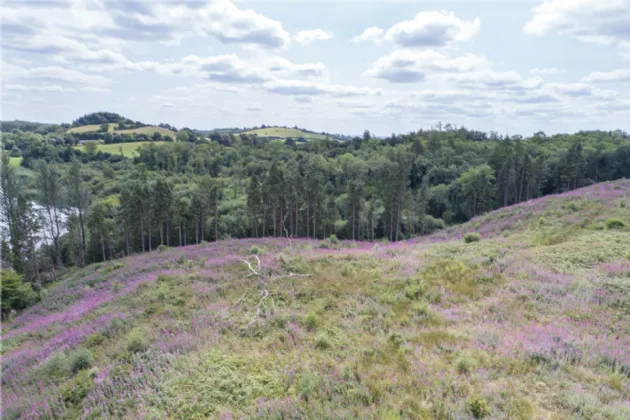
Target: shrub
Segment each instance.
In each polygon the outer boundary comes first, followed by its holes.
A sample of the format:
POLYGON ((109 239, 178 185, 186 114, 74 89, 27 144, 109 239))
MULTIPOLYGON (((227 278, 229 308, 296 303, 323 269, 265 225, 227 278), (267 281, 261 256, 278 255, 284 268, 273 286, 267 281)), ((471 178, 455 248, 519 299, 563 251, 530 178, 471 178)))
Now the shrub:
POLYGON ((94 383, 93 379, 88 371, 82 371, 71 381, 60 388, 61 394, 65 402, 77 405, 85 398, 94 387, 94 383))
POLYGON ((479 242, 481 238, 480 234, 473 232, 469 232, 464 235, 464 242, 467 243, 479 242))
POLYGON ((161 244, 157 247, 157 250, 160 252, 168 250, 170 248, 167 245, 161 244))
POLYGON ((428 289, 427 283, 423 280, 419 278, 415 278, 411 280, 411 284, 405 288, 405 294, 406 297, 412 300, 417 300, 425 294, 428 289))
POLYGON ((336 235, 337 234, 331 234, 328 239, 330 243, 334 244, 338 243, 338 239, 336 235))
POLYGON ((314 374, 308 372, 301 375, 299 381, 299 388, 300 396, 306 400, 308 400, 311 395, 315 394, 319 386, 319 378, 314 374))
POLYGON ((625 223, 622 220, 614 218, 611 218, 606 221, 606 225, 607 229, 611 230, 614 229, 620 229, 625 227, 625 223))
POLYGON ((13 271, 4 269, 0 271, 1 287, 1 297, 0 295, 1 309, 3 314, 9 313, 12 310, 20 310, 28 307, 36 302, 38 295, 32 290, 32 286, 27 283, 23 283, 22 277, 13 271))
POLYGON ((460 374, 469 375, 472 371, 476 369, 477 365, 476 360, 468 355, 464 354, 455 359, 455 365, 457 370, 460 374))
POLYGON ((251 255, 255 255, 260 254, 263 252, 262 249, 255 245, 254 245, 252 246, 251 246, 248 252, 251 255))
POLYGON ((477 396, 473 396, 468 399, 468 404, 473 416, 477 419, 483 418, 489 414, 489 409, 488 404, 484 398, 477 396))
POLYGON ((323 332, 321 332, 316 335, 315 340, 315 347, 318 349, 323 350, 327 349, 331 347, 330 339, 327 333, 323 332))
POLYGON ((303 324, 310 331, 314 330, 316 327, 317 322, 315 314, 311 313, 310 313, 305 316, 303 324))
POLYGON ((126 343, 126 349, 131 353, 136 353, 144 351, 148 348, 148 344, 145 340, 141 335, 139 331, 133 331, 127 336, 126 343))
POLYGON ((356 270, 350 263, 346 263, 342 265, 340 272, 342 276, 347 277, 353 276, 356 275, 356 270))
POLYGON ((61 353, 56 353, 49 358, 43 363, 39 369, 40 374, 47 379, 54 378, 52 377, 59 378, 66 376, 68 371, 68 362, 65 355, 61 353))
POLYGON ((69 371, 75 374, 82 370, 86 370, 92 367, 94 363, 94 360, 92 354, 88 349, 81 348, 72 353, 68 358, 68 367, 69 371))

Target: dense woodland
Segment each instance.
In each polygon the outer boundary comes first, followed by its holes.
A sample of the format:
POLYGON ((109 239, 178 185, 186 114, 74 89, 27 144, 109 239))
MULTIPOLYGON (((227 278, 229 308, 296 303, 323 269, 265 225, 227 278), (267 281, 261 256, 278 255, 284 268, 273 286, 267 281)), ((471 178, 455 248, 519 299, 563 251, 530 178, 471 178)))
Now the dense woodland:
MULTIPOLYGON (((630 177, 630 135, 621 131, 599 131, 549 136, 541 132, 527 138, 474 131, 447 125, 379 140, 367 132, 349 141, 321 140, 306 142, 270 140, 244 134, 213 133, 206 136, 192 130, 179 130, 190 137, 172 142, 153 142, 138 149, 138 156, 130 159, 89 148, 82 152, 57 139, 63 138, 63 126, 51 133, 40 126, 24 124, 3 135, 2 170, 2 211, 3 219, 2 264, 22 275, 36 290, 55 278, 59 270, 170 246, 180 246, 231 237, 279 236, 325 238, 334 235, 340 239, 396 241, 430 233, 451 224, 462 222, 487 211, 544 195, 570 190, 598 182, 630 177), (21 168, 10 165, 10 156, 23 156, 21 168)), ((94 123, 96 119, 84 116, 80 123, 94 123)))

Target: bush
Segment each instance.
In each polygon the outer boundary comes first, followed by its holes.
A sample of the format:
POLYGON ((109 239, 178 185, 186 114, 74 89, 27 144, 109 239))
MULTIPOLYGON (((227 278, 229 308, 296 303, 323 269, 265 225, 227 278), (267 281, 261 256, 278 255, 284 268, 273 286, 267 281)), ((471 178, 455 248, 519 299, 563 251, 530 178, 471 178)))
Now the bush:
POLYGON ((614 229, 620 229, 625 227, 625 223, 622 220, 614 218, 613 218, 606 220, 606 225, 607 229, 611 230, 614 229))
POLYGON ((479 242, 481 238, 480 234, 473 232, 469 232, 464 235, 464 242, 467 243, 479 242))
POLYGON ((91 352, 86 349, 82 348, 77 350, 68 357, 68 367, 69 371, 75 374, 82 370, 90 369, 94 364, 94 360, 91 352))
POLYGON ((263 250, 257 246, 256 245, 252 245, 254 246, 251 246, 248 252, 251 255, 255 255, 263 253, 263 250))
POLYGON ((330 243, 334 244, 338 243, 338 239, 336 235, 337 234, 331 234, 328 239, 330 243))
POLYGON ((161 244, 157 247, 157 251, 160 252, 168 250, 170 248, 167 245, 161 244))
POLYGON ((130 333, 127 337, 126 342, 126 349, 131 353, 136 353, 144 351, 148 348, 148 344, 138 331, 135 331, 130 333))
POLYGON ((27 308, 37 301, 37 295, 32 289, 32 285, 23 283, 23 277, 11 270, 5 270, 0 270, 1 288, 1 293, 0 298, 2 315, 8 313, 12 310, 19 310, 27 308))
POLYGON ((303 324, 310 331, 311 331, 315 329, 317 324, 316 317, 313 313, 310 313, 305 316, 303 324))
POLYGON ((488 404, 484 398, 477 396, 473 396, 468 399, 468 404, 473 416, 477 419, 483 418, 489 414, 489 409, 488 404))
POLYGON ((477 365, 476 361, 470 356, 464 354, 455 359, 455 365, 457 370, 460 374, 469 375, 472 371, 476 369, 477 365))
POLYGON ((323 332, 316 334, 315 341, 315 347, 318 349, 323 350, 327 349, 331 347, 330 339, 328 335, 324 332, 323 332))

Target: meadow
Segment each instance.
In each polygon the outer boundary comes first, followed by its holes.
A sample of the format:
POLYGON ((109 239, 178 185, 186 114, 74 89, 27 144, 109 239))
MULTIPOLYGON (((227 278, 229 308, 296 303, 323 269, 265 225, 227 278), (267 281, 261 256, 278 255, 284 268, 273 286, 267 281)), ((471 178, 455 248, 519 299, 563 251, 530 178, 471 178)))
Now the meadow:
POLYGON ((71 271, 44 293, 43 301, 4 324, 2 351, 3 418, 220 418, 300 419, 305 418, 427 419, 630 419, 630 180, 621 180, 538 199, 491 212, 430 236, 395 243, 275 238, 229 240, 156 251, 71 271))
POLYGON ((22 161, 22 157, 11 157, 10 160, 10 165, 14 167, 19 167, 22 161))
POLYGON ((297 129, 277 127, 267 127, 269 128, 264 128, 246 131, 241 134, 256 135, 262 137, 271 137, 286 138, 290 137, 295 140, 300 137, 302 137, 309 140, 326 139, 327 136, 320 134, 312 133, 304 131, 297 129))
MULTIPOLYGON (((136 154, 136 150, 142 146, 151 143, 155 143, 159 144, 161 142, 131 142, 127 143, 107 144, 100 144, 97 146, 97 150, 106 153, 122 155, 126 157, 132 157, 136 154)), ((78 145, 73 147, 83 152, 85 148, 83 145, 78 145)))
MULTIPOLYGON (((156 132, 157 132, 164 136, 168 135, 175 139, 176 133, 170 130, 161 127, 153 126, 147 126, 138 128, 118 130, 118 124, 110 122, 108 132, 112 133, 125 134, 146 134, 151 135, 156 132)), ((101 127, 100 124, 91 124, 75 127, 73 127, 68 130, 68 133, 74 133, 97 132, 99 131, 101 127)))

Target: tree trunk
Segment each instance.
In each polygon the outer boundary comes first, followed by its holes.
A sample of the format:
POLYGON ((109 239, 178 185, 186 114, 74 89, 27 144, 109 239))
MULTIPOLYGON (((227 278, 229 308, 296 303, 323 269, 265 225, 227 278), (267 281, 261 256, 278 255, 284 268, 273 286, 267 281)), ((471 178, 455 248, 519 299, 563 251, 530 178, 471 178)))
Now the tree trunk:
POLYGON ((205 219, 203 209, 202 209, 200 213, 201 223, 200 221, 201 227, 200 226, 201 231, 201 239, 203 240, 205 237, 205 219))
POLYGON ((163 237, 164 225, 163 221, 161 221, 159 222, 160 238, 160 244, 163 245, 164 245, 163 237))
POLYGON ((215 241, 218 241, 219 237, 218 226, 219 211, 218 202, 219 201, 215 202, 215 218, 214 223, 215 237, 215 241))
POLYGON ((99 230, 101 242, 102 253, 103 261, 105 261, 107 260, 106 256, 105 247, 104 235, 102 225, 101 226, 99 230))
POLYGON ((129 243, 128 228, 128 224, 126 218, 125 221, 125 225, 124 229, 125 241, 127 255, 131 254, 130 253, 129 243))
POLYGON ((144 220, 144 218, 142 217, 140 217, 141 238, 142 246, 142 251, 143 253, 146 251, 145 242, 144 220))
POLYGON ((167 240, 167 245, 170 246, 171 246, 170 239, 170 216, 171 215, 167 214, 166 228, 167 240))
POLYGON ((307 198, 306 217, 307 236, 307 238, 310 238, 310 198, 311 197, 307 198))
POLYGON ((148 238, 149 252, 153 251, 152 250, 152 237, 151 220, 149 216, 148 225, 148 238))
POLYGON ((179 236, 179 246, 183 245, 182 244, 182 235, 181 222, 178 226, 179 236))
POLYGON ((86 249, 85 240, 85 229, 84 224, 83 213, 81 209, 79 207, 79 219, 80 223, 81 241, 81 265, 85 267, 85 247, 86 249))

